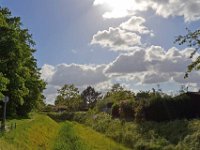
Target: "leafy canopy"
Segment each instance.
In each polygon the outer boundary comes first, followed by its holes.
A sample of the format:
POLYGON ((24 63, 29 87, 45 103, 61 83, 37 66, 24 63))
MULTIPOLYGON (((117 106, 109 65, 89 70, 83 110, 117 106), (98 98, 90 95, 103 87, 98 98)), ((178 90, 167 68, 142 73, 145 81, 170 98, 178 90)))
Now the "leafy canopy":
POLYGON ((27 115, 32 109, 36 108, 40 105, 42 105, 45 103, 43 101, 44 97, 42 93, 45 87, 45 82, 40 79, 40 75, 36 60, 33 55, 36 50, 33 48, 35 44, 32 38, 27 29, 22 28, 22 25, 20 17, 13 17, 10 11, 6 8, 0 8, 0 63, 1 83, 3 83, 3 92, 1 88, 0 91, 4 95, 9 96, 10 100, 8 104, 8 114, 13 115, 27 115))
MULTIPOLYGON (((176 38, 175 42, 178 42, 180 46, 181 45, 186 44, 187 46, 195 48, 194 49, 194 50, 191 54, 190 58, 193 58, 196 53, 200 50, 200 29, 197 30, 192 32, 192 31, 187 28, 186 27, 187 33, 186 35, 180 35, 176 38)), ((188 69, 185 75, 185 77, 188 77, 188 73, 192 71, 193 70, 200 70, 200 56, 198 56, 195 61, 192 62, 188 67, 188 69)))
POLYGON ((95 105, 101 93, 97 92, 96 92, 94 88, 90 86, 89 86, 84 90, 83 91, 81 94, 81 96, 84 102, 84 104, 86 107, 93 108, 95 105))
POLYGON ((82 103, 78 88, 76 88, 73 84, 67 85, 69 84, 65 84, 62 88, 58 90, 58 96, 56 97, 55 104, 57 106, 67 106, 68 108, 68 110, 75 111, 79 109, 82 103))

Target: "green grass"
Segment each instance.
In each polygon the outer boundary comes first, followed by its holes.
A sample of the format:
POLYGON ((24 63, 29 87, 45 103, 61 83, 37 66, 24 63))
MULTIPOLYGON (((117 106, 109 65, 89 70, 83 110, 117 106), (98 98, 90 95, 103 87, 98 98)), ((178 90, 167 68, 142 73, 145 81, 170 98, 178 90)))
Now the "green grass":
POLYGON ((86 127, 77 123, 74 123, 74 129, 80 137, 83 142, 88 145, 88 150, 128 150, 128 148, 126 148, 123 146, 115 142, 104 135, 100 134, 101 133, 96 132, 90 128, 88 127, 86 127))
POLYGON ((77 123, 71 122, 66 122, 58 123, 48 117, 48 116, 40 114, 35 114, 29 119, 11 120, 7 122, 8 127, 12 123, 17 123, 17 129, 9 131, 0 136, 0 150, 126 150, 126 148, 119 144, 113 141, 101 134, 91 129, 77 123))
POLYGON ((59 125, 54 121, 48 117, 43 115, 36 114, 35 113, 31 119, 29 119, 13 120, 8 122, 7 125, 10 125, 13 121, 13 123, 16 122, 17 124, 17 129, 4 133, 4 134, 0 139, 0 149, 2 150, 13 149, 20 150, 39 149, 51 149, 53 141, 55 140, 55 136, 57 135, 59 127, 59 125))
MULTIPOLYGON (((56 122, 45 115, 41 114, 33 114, 30 119, 24 119, 12 120, 8 121, 7 125, 16 122, 17 124, 17 129, 9 131, 0 136, 0 150, 129 150, 125 146, 129 147, 135 150, 163 150, 161 149, 170 150, 189 150, 191 149, 196 150, 200 150, 200 119, 189 120, 179 120, 168 122, 159 123, 153 122, 146 122, 139 124, 132 122, 125 122, 123 126, 119 120, 113 120, 108 124, 102 124, 102 119, 100 124, 106 129, 104 134, 97 132, 90 128, 75 122, 71 122, 67 121, 60 123, 56 122), (124 144, 124 146, 116 142, 117 141, 124 144), (114 140, 110 139, 113 138, 114 140)), ((94 121, 96 122, 92 122, 93 128, 98 127, 97 129, 101 129, 97 125, 99 120, 94 121)))
POLYGON ((73 127, 73 124, 69 122, 64 122, 66 123, 62 123, 61 126, 60 130, 55 141, 54 140, 54 145, 53 149, 56 150, 86 150, 87 148, 87 147, 81 140, 78 136, 73 127))

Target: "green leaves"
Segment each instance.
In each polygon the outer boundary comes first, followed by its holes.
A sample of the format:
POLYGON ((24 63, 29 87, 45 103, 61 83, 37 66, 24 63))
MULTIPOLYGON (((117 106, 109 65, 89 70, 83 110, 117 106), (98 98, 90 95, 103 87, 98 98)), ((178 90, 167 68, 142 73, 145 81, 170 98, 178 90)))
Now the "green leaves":
POLYGON ((67 106, 69 111, 74 111, 79 109, 81 104, 82 104, 82 101, 79 93, 78 88, 76 88, 72 83, 71 85, 65 84, 62 88, 58 90, 58 96, 56 98, 55 105, 60 106, 67 106))
POLYGON ((4 96, 2 92, 7 91, 7 85, 9 82, 9 80, 8 79, 4 77, 2 73, 0 73, 0 102, 4 96))
MULTIPOLYGON (((191 31, 187 28, 186 29, 188 33, 185 35, 184 36, 180 35, 176 38, 175 43, 178 43, 180 45, 186 44, 189 47, 193 47, 194 49, 195 50, 191 53, 190 58, 193 58, 196 53, 200 50, 200 29, 197 30, 193 32, 191 31)), ((200 56, 188 66, 188 69, 185 75, 185 79, 186 78, 188 77, 188 73, 192 71, 193 70, 200 70, 200 56)))
POLYGON ((44 97, 42 93, 45 87, 44 81, 40 79, 40 75, 39 70, 37 67, 36 59, 34 58, 33 53, 36 51, 33 47, 35 43, 32 39, 31 34, 28 33, 28 29, 23 29, 20 17, 13 17, 10 11, 6 8, 0 8, 0 72, 10 81, 6 85, 6 89, 8 90, 3 93, 10 97, 10 101, 8 104, 8 113, 15 115, 25 115, 38 105, 38 102, 41 103, 44 97))

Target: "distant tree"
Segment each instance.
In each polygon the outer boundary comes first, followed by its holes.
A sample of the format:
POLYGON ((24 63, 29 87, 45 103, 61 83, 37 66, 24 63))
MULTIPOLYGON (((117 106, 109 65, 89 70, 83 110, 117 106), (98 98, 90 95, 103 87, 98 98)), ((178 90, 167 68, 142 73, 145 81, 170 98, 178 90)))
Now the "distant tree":
POLYGON ((84 106, 91 108, 93 108, 95 105, 98 99, 101 94, 102 93, 96 92, 94 88, 90 86, 89 86, 84 90, 83 91, 81 94, 81 99, 82 97, 83 101, 84 106))
MULTIPOLYGON (((186 29, 188 33, 185 35, 180 35, 176 38, 175 43, 177 42, 180 45, 186 44, 189 47, 193 47, 194 49, 194 50, 191 54, 190 58, 193 58, 196 53, 200 50, 200 29, 197 30, 192 32, 192 31, 187 28, 186 29)), ((188 67, 188 69, 185 75, 186 79, 188 77, 188 73, 189 73, 193 70, 200 70, 200 56, 198 56, 196 60, 191 63, 188 67)))
POLYGON ((78 88, 76 88, 72 83, 71 85, 65 84, 62 88, 58 90, 58 96, 56 97, 55 104, 57 106, 67 106, 69 111, 75 111, 79 110, 81 105, 82 105, 82 101, 80 96, 78 88))
POLYGON ((39 104, 43 103, 43 97, 42 93, 45 88, 45 83, 40 77, 40 73, 38 67, 37 69, 37 64, 36 60, 33 55, 36 50, 33 48, 35 44, 32 38, 27 29, 23 29, 20 17, 13 17, 10 11, 6 8, 0 8, 0 72, 3 76, 3 78, 9 79, 9 82, 5 88, 8 90, 2 92, 4 95, 9 96, 10 100, 8 104, 7 110, 8 114, 13 115, 27 115, 32 109, 37 108, 39 104))
POLYGON ((113 85, 111 89, 111 90, 108 91, 105 96, 104 99, 107 99, 109 101, 115 102, 123 100, 133 100, 134 98, 135 97, 133 92, 125 89, 118 83, 117 83, 113 85))

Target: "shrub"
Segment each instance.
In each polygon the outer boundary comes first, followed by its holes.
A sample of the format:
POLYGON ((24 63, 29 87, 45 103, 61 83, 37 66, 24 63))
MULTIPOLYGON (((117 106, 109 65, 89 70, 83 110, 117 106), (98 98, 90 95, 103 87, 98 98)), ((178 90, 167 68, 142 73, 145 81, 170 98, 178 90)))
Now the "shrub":
POLYGON ((73 116, 73 120, 78 122, 81 123, 85 123, 87 116, 87 112, 75 112, 73 116))
POLYGON ((119 118, 120 116, 120 112, 119 111, 120 107, 119 104, 113 104, 112 107, 112 112, 111 113, 113 118, 119 118))
POLYGON ((73 112, 66 112, 60 113, 50 112, 52 113, 47 113, 47 115, 51 118, 56 121, 62 121, 69 120, 73 120, 74 114, 73 112))

